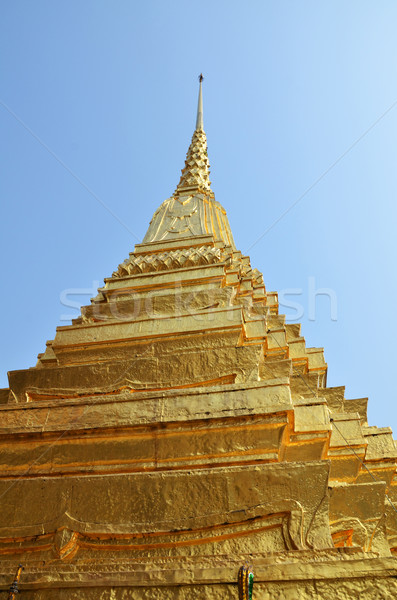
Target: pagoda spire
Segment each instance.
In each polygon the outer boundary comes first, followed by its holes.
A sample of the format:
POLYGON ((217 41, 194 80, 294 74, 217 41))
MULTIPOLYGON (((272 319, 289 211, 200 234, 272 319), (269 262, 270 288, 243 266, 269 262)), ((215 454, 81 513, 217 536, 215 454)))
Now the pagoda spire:
POLYGON ((196 123, 196 127, 186 157, 185 163, 179 183, 174 194, 180 194, 189 193, 192 191, 213 195, 211 188, 209 164, 207 152, 207 140, 203 125, 203 111, 202 82, 204 78, 202 74, 199 75, 199 91, 196 123))
POLYGON ((200 130, 198 129, 204 130, 203 119, 203 110, 202 89, 202 82, 204 78, 202 74, 200 74, 199 79, 199 91, 198 104, 197 111, 196 126, 196 130, 200 130))
POLYGON ((172 249, 174 240, 178 249, 181 238, 189 245, 188 238, 199 240, 203 243, 204 238, 211 238, 215 242, 222 242, 227 246, 236 249, 226 212, 215 198, 211 188, 209 164, 207 152, 207 141, 203 126, 203 103, 202 84, 204 77, 200 73, 199 80, 199 90, 196 121, 196 127, 189 147, 179 183, 173 195, 165 200, 155 212, 143 241, 143 246, 139 245, 141 251, 145 244, 156 242, 166 244, 167 250, 172 249))

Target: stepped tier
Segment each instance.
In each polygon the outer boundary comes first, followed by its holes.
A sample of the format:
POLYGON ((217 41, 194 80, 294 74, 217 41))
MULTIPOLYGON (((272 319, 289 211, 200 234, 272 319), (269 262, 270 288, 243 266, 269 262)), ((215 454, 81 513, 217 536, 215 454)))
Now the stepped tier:
POLYGON ((25 598, 60 598, 71 593, 80 598, 233 598, 238 568, 245 559, 254 565, 257 598, 326 598, 337 590, 340 598, 388 597, 396 593, 397 512, 396 447, 390 429, 367 426, 367 399, 345 399, 343 387, 328 388, 323 349, 307 347, 298 324, 288 324, 278 310, 277 292, 266 291, 263 276, 235 246, 224 209, 215 201, 210 186, 206 142, 200 116, 177 191, 156 212, 144 240, 116 270, 71 325, 59 327, 33 369, 9 372, 9 388, 0 392, 0 557, 0 584, 4 589, 10 585, 15 563, 25 564, 25 598))

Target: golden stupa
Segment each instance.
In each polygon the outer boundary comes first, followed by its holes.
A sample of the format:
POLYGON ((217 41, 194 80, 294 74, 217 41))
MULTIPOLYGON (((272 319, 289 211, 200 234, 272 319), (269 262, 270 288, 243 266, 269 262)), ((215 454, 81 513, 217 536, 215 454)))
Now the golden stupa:
POLYGON ((200 82, 197 122, 181 178, 173 196, 163 202, 153 217, 144 240, 116 270, 72 324, 60 327, 33 369, 9 372, 9 388, 0 390, 1 471, 0 488, 0 584, 5 599, 19 562, 25 567, 20 580, 21 600, 149 600, 238 599, 237 574, 241 565, 250 565, 255 577, 253 600, 380 599, 397 596, 397 514, 396 447, 390 429, 367 426, 366 399, 345 400, 343 387, 326 387, 327 368, 321 348, 308 348, 297 324, 287 324, 278 311, 277 293, 266 291, 262 274, 236 249, 226 213, 211 191, 200 82))

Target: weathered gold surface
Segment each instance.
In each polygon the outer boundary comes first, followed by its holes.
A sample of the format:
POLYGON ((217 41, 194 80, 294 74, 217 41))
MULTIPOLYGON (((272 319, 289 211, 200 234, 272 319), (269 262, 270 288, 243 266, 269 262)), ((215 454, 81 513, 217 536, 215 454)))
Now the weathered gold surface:
POLYGON ((237 572, 247 559, 255 571, 254 599, 305 600, 310 598, 365 599, 395 597, 397 590, 397 514, 396 447, 390 429, 367 426, 367 399, 346 400, 343 387, 327 388, 323 348, 307 348, 298 324, 285 324, 285 317, 279 314, 277 293, 266 291, 262 275, 235 246, 225 212, 215 200, 210 186, 205 134, 201 128, 195 132, 177 190, 155 213, 143 243, 122 263, 71 325, 59 327, 34 368, 9 373, 9 389, 0 391, 0 589, 8 589, 19 561, 26 567, 21 581, 22 599, 158 599, 237 598, 237 572))

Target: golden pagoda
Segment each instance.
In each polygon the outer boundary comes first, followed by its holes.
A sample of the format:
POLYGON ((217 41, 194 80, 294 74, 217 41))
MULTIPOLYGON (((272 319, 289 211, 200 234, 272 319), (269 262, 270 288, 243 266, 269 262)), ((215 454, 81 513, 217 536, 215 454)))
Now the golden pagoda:
POLYGON ((254 574, 253 600, 359 599, 392 598, 397 594, 397 450, 390 429, 367 426, 367 399, 345 399, 343 387, 329 388, 326 384, 327 367, 321 348, 308 348, 297 324, 288 324, 278 310, 277 293, 266 290, 262 275, 235 246, 226 212, 211 190, 206 136, 203 128, 202 81, 200 77, 197 122, 179 183, 173 195, 160 205, 141 244, 120 265, 71 325, 60 326, 33 368, 9 372, 9 388, 0 390, 0 582, 4 599, 20 562, 24 568, 19 584, 22 600, 149 600, 238 599, 237 574, 242 565, 249 565, 254 574))

